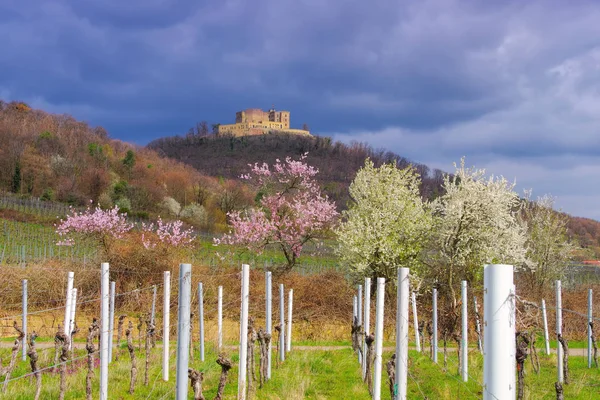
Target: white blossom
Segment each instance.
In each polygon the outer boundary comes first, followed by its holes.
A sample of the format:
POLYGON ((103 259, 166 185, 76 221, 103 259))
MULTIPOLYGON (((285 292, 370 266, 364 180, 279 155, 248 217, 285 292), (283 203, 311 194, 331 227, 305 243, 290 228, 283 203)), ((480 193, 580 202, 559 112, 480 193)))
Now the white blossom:
POLYGON ((483 263, 494 263, 520 265, 525 259, 526 227, 518 217, 521 205, 519 197, 514 190, 515 183, 510 183, 503 177, 486 176, 484 169, 466 168, 464 157, 458 167, 455 163, 456 171, 453 176, 447 175, 443 183, 445 194, 433 202, 434 218, 430 256, 430 278, 442 285, 441 290, 455 300, 455 289, 461 280, 468 280, 472 286, 482 281, 483 263))
POLYGON ((408 267, 415 268, 419 265, 418 260, 431 225, 431 217, 428 205, 422 201, 419 192, 420 177, 412 167, 401 170, 392 164, 387 164, 375 169, 373 162, 367 159, 364 167, 359 170, 349 189, 352 202, 349 209, 343 212, 344 220, 337 230, 339 246, 338 251, 341 260, 360 275, 372 276, 376 275, 394 279, 397 267, 408 267))

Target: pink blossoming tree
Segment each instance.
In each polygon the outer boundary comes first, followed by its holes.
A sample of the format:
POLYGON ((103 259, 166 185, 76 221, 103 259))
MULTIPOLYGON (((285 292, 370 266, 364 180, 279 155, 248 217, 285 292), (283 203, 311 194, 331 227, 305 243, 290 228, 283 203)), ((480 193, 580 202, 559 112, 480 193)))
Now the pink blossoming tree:
POLYGON ((92 210, 89 206, 85 211, 79 212, 72 209, 65 219, 56 224, 56 232, 62 238, 56 245, 70 246, 74 244, 76 235, 81 235, 94 238, 98 240, 107 254, 115 240, 122 239, 126 233, 133 229, 133 224, 127 222, 126 214, 119 212, 119 208, 116 205, 113 209, 107 210, 102 210, 99 206, 92 210))
POLYGON ((159 216, 157 223, 142 224, 142 243, 146 249, 152 249, 159 245, 163 245, 169 247, 183 247, 189 245, 194 239, 193 233, 192 229, 182 229, 183 225, 183 222, 179 220, 170 222, 163 222, 159 216))
POLYGON ((305 162, 306 153, 298 161, 287 157, 284 163, 279 160, 271 167, 267 163, 250 165, 250 173, 240 176, 258 188, 259 197, 258 206, 242 212, 236 211, 227 213, 233 230, 219 239, 215 239, 215 243, 242 245, 250 250, 260 253, 271 244, 281 249, 288 263, 283 270, 290 270, 295 266, 305 243, 321 237, 330 230, 338 215, 334 202, 324 196, 314 178, 319 171, 305 162))

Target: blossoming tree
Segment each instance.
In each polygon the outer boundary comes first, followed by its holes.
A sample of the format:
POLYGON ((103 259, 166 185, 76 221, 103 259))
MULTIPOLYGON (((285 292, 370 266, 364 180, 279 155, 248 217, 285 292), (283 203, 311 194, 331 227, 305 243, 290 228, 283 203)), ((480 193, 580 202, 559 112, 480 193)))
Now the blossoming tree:
MULTIPOLYGON (((56 226, 56 231, 61 238, 57 245, 70 246, 74 245, 77 236, 89 237, 98 240, 106 256, 110 256, 112 247, 115 240, 123 239, 127 233, 133 229, 133 224, 127 221, 127 214, 118 212, 120 207, 116 206, 109 210, 104 210, 99 207, 92 209, 88 207, 85 211, 79 212, 72 210, 65 219, 60 221, 56 226)), ((165 222, 159 217, 157 223, 142 224, 142 233, 141 237, 143 246, 147 249, 156 248, 159 244, 166 249, 188 245, 194 240, 193 231, 189 229, 183 229, 183 221, 175 221, 165 222)))
POLYGON ((159 217, 156 224, 152 223, 148 224, 142 224, 142 243, 146 249, 152 249, 159 245, 170 247, 182 247, 191 244, 194 238, 192 229, 183 229, 183 222, 179 220, 175 221, 165 222, 159 217))
POLYGON ((250 165, 250 173, 240 176, 258 189, 257 206, 242 212, 236 210, 227 214, 233 230, 221 238, 215 240, 215 244, 224 243, 244 246, 250 250, 260 253, 268 246, 273 245, 282 250, 287 262, 283 270, 290 270, 295 266, 305 244, 314 239, 320 238, 331 229, 338 214, 334 202, 323 195, 315 179, 318 170, 304 162, 307 155, 303 154, 298 161, 287 157, 284 163, 278 160, 271 167, 267 163, 250 165))
POLYGON ((133 228, 133 224, 127 222, 126 214, 119 212, 119 208, 116 206, 109 210, 104 210, 99 207, 94 208, 88 207, 85 211, 79 212, 72 209, 65 219, 60 221, 56 226, 56 232, 62 239, 56 244, 66 246, 70 246, 74 244, 76 235, 81 235, 94 238, 98 240, 107 255, 115 239, 120 239, 133 228))
POLYGON ((445 194, 433 202, 434 220, 432 235, 430 266, 429 270, 431 280, 439 285, 439 292, 451 302, 452 308, 456 308, 458 303, 458 293, 461 280, 467 280, 471 286, 480 284, 483 277, 483 263, 500 263, 521 265, 525 259, 526 227, 519 218, 521 203, 519 196, 514 190, 514 184, 507 181, 504 177, 486 176, 485 170, 465 167, 464 157, 459 165, 455 165, 456 171, 453 176, 447 175, 444 179, 443 187, 445 194))
POLYGON ((527 239, 526 243, 527 257, 524 267, 523 276, 529 294, 535 296, 542 295, 551 285, 553 281, 562 278, 575 247, 569 238, 568 229, 568 215, 554 209, 555 198, 545 195, 534 200, 531 199, 531 191, 525 191, 525 204, 523 208, 523 217, 527 224, 527 239))
POLYGON ((337 250, 341 260, 351 267, 357 275, 377 277, 381 276, 391 280, 395 279, 397 267, 410 267, 415 273, 420 265, 419 259, 431 227, 431 215, 428 203, 422 201, 419 192, 420 177, 414 168, 399 169, 393 164, 386 164, 376 168, 371 160, 366 160, 364 167, 359 170, 349 189, 352 202, 348 210, 343 212, 344 221, 337 229, 339 246, 337 250))

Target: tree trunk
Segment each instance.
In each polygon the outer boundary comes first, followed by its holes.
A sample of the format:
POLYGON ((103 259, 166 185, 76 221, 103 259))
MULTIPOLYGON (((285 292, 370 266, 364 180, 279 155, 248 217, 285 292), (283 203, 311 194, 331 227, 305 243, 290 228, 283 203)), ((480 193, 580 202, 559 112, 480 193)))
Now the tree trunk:
POLYGON ((220 354, 216 362, 221 366, 221 373, 217 393, 214 400, 223 400, 223 393, 227 380, 228 373, 232 366, 232 362, 222 354, 220 354))
POLYGON ((36 392, 34 400, 39 400, 41 392, 42 382, 42 376, 37 364, 38 357, 35 345, 35 341, 38 336, 34 330, 30 336, 29 341, 29 348, 27 352, 28 357, 29 355, 32 372, 36 379, 36 392))
POLYGON ((137 376, 137 370, 135 354, 135 349, 133 343, 133 325, 131 321, 129 321, 128 328, 126 331, 127 345, 131 360, 131 378, 129 391, 130 395, 134 393, 136 380, 137 376))
POLYGON ((191 385, 193 389, 194 395, 194 400, 205 400, 202 391, 202 384, 204 377, 204 372, 199 372, 193 369, 189 368, 188 371, 188 376, 191 382, 191 385))
POLYGON ((250 393, 253 389, 253 384, 256 379, 255 372, 255 364, 254 353, 256 337, 256 332, 254 328, 254 318, 250 316, 249 320, 247 333, 248 337, 247 348, 247 358, 248 390, 250 393))
POLYGON ((368 388, 371 395, 373 394, 373 386, 371 370, 373 361, 373 344, 375 340, 375 336, 373 334, 369 334, 365 340, 367 345, 367 359, 365 379, 367 383, 368 388))
POLYGON ((143 322, 143 318, 141 314, 139 317, 137 328, 138 330, 138 351, 141 351, 142 341, 142 334, 143 322))
POLYGON ((522 400, 524 395, 524 364, 528 354, 529 339, 528 339, 527 335, 521 332, 517 332, 515 337, 516 345, 516 355, 515 353, 516 360, 518 377, 517 384, 517 400, 522 400))
POLYGON ((59 357, 60 365, 60 385, 59 400, 64 400, 66 389, 66 384, 67 362, 69 358, 69 353, 70 341, 69 336, 61 332, 61 342, 62 346, 60 358, 59 357))
POLYGON ((361 344, 360 335, 361 327, 358 323, 358 318, 354 315, 351 329, 352 345, 353 351, 358 352, 360 351, 360 342, 361 344))
POLYGON ((530 347, 531 359, 533 368, 535 372, 535 373, 539 375, 540 369, 540 363, 535 344, 536 340, 536 336, 535 332, 530 332, 529 335, 530 347))
POLYGON ((271 335, 267 333, 262 329, 258 329, 257 338, 259 342, 260 351, 259 370, 259 384, 261 388, 266 382, 268 378, 268 350, 271 338, 271 335))
POLYGON ((190 354, 190 361, 194 360, 193 359, 194 354, 193 335, 193 319, 195 315, 194 313, 190 313, 190 333, 189 338, 190 344, 189 348, 190 354))
POLYGON ((444 372, 447 372, 447 355, 448 357, 447 348, 447 331, 444 331, 443 334, 443 368, 444 372))
POLYGON ((155 326, 151 320, 149 316, 146 322, 146 330, 145 351, 146 355, 145 364, 145 371, 144 384, 146 387, 149 383, 149 378, 148 373, 149 375, 150 352, 150 348, 155 331, 155 326))
MULTIPOLYGON (((281 326, 282 325, 278 324, 274 327, 274 329, 277 333, 276 350, 275 352, 278 356, 279 352, 279 349, 281 333, 281 326)), ((277 356, 277 361, 278 359, 277 363, 279 363, 279 357, 277 356)))
POLYGON ((557 382, 555 382, 556 398, 558 400, 564 400, 563 387, 561 383, 557 382))
POLYGON ((480 316, 479 312, 478 307, 474 307, 475 323, 475 325, 478 343, 478 347, 480 352, 483 352, 482 345, 481 335, 480 326, 480 316))
POLYGON ((118 319, 117 335, 115 357, 115 361, 119 360, 120 351, 121 347, 121 339, 123 334, 123 330, 124 320, 126 317, 126 315, 120 315, 118 319))
POLYGON ((97 350, 94 345, 94 339, 98 336, 100 332, 100 328, 96 318, 94 318, 92 323, 88 330, 88 334, 86 342, 87 357, 87 361, 88 371, 86 377, 86 400, 92 400, 92 381, 94 377, 94 360, 97 350))
POLYGON ((6 392, 7 386, 10 379, 11 374, 15 367, 19 352, 21 348, 25 335, 21 328, 18 326, 16 321, 13 322, 13 327, 17 332, 18 335, 13 345, 11 353, 11 358, 10 362, 8 366, 4 371, 5 379, 2 392, 6 392))
POLYGON ((61 334, 64 335, 64 329, 61 324, 58 324, 57 331, 57 332, 54 339, 55 346, 54 367, 52 368, 52 372, 55 373, 59 368, 58 366, 60 354, 62 344, 61 334))
POLYGON ((565 385, 570 383, 569 372, 568 361, 569 359, 568 342, 560 333, 558 336, 558 340, 560 343, 562 347, 563 351, 563 369, 564 381, 565 385))
POLYGON ((463 361, 461 357, 461 338, 455 333, 453 333, 452 336, 456 344, 457 354, 458 365, 458 369, 457 374, 460 375, 462 370, 462 361, 463 361))
POLYGON ((434 353, 433 346, 433 339, 432 341, 433 335, 433 329, 431 323, 431 321, 428 321, 427 326, 427 331, 429 339, 430 357, 430 359, 434 360, 432 359, 434 358, 433 351, 434 353))
POLYGON ((393 399, 395 398, 395 384, 396 364, 395 365, 396 356, 394 353, 389 361, 388 361, 386 365, 386 369, 388 374, 388 384, 390 392, 390 398, 393 399))
POLYGON ((73 321, 73 326, 74 326, 69 339, 70 341, 70 346, 72 349, 70 352, 71 362, 75 361, 74 360, 75 350, 76 349, 72 348, 72 344, 74 336, 79 332, 79 328, 76 322, 77 321, 73 321))

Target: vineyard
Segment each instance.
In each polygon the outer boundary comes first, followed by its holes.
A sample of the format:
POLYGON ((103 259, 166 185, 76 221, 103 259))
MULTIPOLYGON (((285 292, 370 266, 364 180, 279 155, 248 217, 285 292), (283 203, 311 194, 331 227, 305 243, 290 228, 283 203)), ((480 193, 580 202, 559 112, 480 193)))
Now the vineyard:
MULTIPOLYGON (((73 262, 84 264, 100 262, 97 243, 81 236, 72 247, 58 246, 61 237, 56 233, 54 225, 72 210, 83 211, 82 207, 71 208, 61 203, 40 200, 39 198, 21 198, 7 193, 0 195, 0 212, 11 212, 4 219, 0 213, 0 224, 2 231, 0 238, 0 265, 16 265, 23 266, 29 263, 34 264, 51 260, 73 262)), ((232 246, 225 251, 217 249, 213 245, 214 234, 193 230, 198 244, 190 250, 189 259, 195 264, 207 265, 216 269, 221 267, 246 263, 255 268, 270 268, 282 262, 281 255, 269 249, 259 256, 232 246)), ((330 271, 343 272, 328 243, 318 246, 308 244, 306 250, 310 256, 302 260, 296 269, 302 274, 314 274, 330 271)), ((144 221, 138 218, 127 218, 138 229, 144 221)))
POLYGON ((419 177, 414 170, 366 162, 349 189, 356 202, 341 215, 313 180, 317 170, 303 162, 304 158, 277 160, 272 171, 267 164, 255 165, 245 178, 267 191, 256 198, 256 207, 228 213, 231 231, 216 237, 196 230, 182 220, 136 219, 118 209, 95 206, 77 210, 37 199, 7 195, 2 198, 1 321, 2 352, 0 391, 7 398, 101 398, 252 399, 353 398, 360 399, 457 398, 511 399, 566 398, 598 398, 600 383, 596 345, 594 291, 599 292, 596 267, 571 263, 575 248, 567 233, 565 217, 553 211, 551 198, 523 202, 503 178, 485 179, 483 171, 457 166, 457 181, 444 177, 445 195, 429 203, 419 195, 419 177), (506 260, 506 265, 490 264, 490 260, 506 260))
POLYGON ((502 312, 506 318, 495 319, 508 334, 491 336, 494 324, 489 315, 495 301, 466 287, 461 301, 462 335, 448 336, 446 315, 434 289, 429 296, 412 294, 407 277, 398 281, 406 282, 394 296, 386 295, 384 279, 379 279, 375 287, 368 280, 359 286, 354 296, 348 291, 333 290, 341 295, 325 308, 312 294, 317 282, 328 278, 318 275, 309 284, 301 274, 281 279, 268 272, 230 267, 217 273, 206 267, 189 267, 178 274, 177 270, 150 277, 147 286, 127 291, 119 290, 119 282, 101 284, 101 277, 119 274, 119 270, 103 270, 91 265, 73 274, 64 269, 12 267, 12 282, 5 279, 0 294, 3 300, 2 329, 2 398, 21 399, 40 398, 98 398, 103 375, 108 377, 108 398, 190 398, 196 389, 195 398, 323 398, 388 399, 397 391, 404 390, 408 399, 515 398, 519 389, 524 399, 557 398, 555 382, 561 382, 560 390, 564 398, 586 399, 598 396, 600 381, 593 324, 598 307, 594 307, 592 293, 581 288, 559 289, 543 303, 528 300, 526 295, 509 287, 505 297, 497 297, 495 315, 502 312), (38 276, 50 273, 63 275, 64 286, 48 292, 38 276), (511 391, 498 394, 486 379, 505 376, 511 391), (87 273, 95 275, 96 287, 77 287, 80 275, 87 273), (501 358, 502 373, 487 373, 501 358), (36 302, 40 294, 55 296, 36 302), (245 358, 246 373, 238 368, 245 358), (103 373, 101 358, 109 361, 103 373), (244 286, 248 294, 240 297, 244 286), (559 331, 563 344, 556 340, 559 331))

